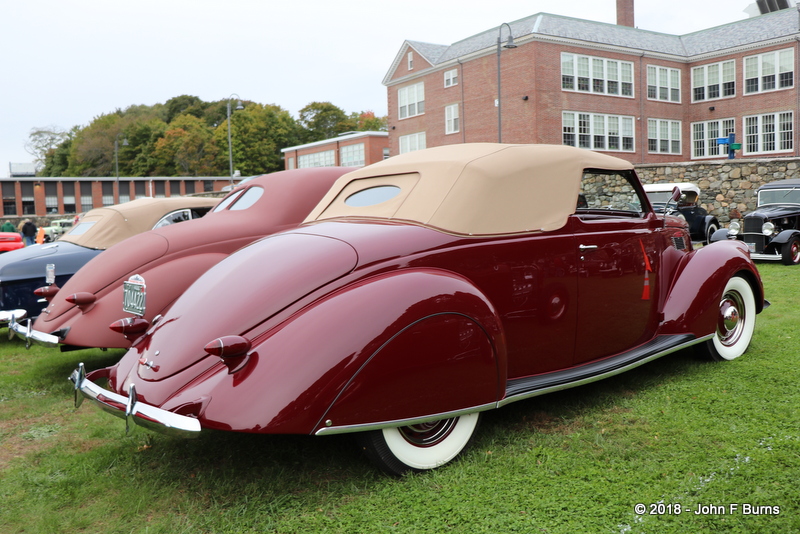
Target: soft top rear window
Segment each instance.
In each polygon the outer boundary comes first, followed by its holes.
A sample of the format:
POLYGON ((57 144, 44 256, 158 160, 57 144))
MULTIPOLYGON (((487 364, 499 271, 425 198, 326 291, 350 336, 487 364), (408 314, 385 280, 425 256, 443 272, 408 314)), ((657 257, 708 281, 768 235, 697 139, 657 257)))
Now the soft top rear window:
POLYGON ((88 221, 86 222, 81 222, 71 230, 68 233, 68 235, 75 236, 82 235, 86 233, 97 221, 88 221))
POLYGON ((387 201, 398 195, 401 191, 400 187, 393 185, 380 185, 367 188, 349 195, 344 201, 346 205, 354 207, 362 207, 376 205, 387 201))

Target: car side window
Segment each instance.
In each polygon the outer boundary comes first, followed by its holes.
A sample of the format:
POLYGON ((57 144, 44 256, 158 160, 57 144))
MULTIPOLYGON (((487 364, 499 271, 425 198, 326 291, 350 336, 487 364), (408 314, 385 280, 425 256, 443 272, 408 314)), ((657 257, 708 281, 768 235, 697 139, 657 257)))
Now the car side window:
POLYGON ((608 217, 639 217, 643 215, 642 200, 633 184, 629 173, 588 169, 583 173, 580 190, 576 204, 576 212, 579 216, 587 218, 608 217))
POLYGON ((159 228, 176 223, 190 220, 192 217, 191 211, 187 209, 182 209, 170 213, 161 218, 156 224, 153 229, 159 228))

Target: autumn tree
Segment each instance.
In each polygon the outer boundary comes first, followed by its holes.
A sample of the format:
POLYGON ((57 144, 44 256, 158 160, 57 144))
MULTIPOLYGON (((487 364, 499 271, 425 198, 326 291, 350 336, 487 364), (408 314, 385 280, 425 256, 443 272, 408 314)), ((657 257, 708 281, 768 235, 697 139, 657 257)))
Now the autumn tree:
POLYGON ((360 131, 386 131, 388 128, 388 117, 377 117, 373 111, 364 111, 360 112, 355 112, 350 115, 350 119, 355 125, 355 130, 360 131))
MULTIPOLYGON (((268 173, 283 169, 280 149, 300 143, 301 130, 296 122, 287 111, 278 106, 249 103, 243 109, 231 114, 231 139, 234 167, 244 176, 268 173)), ((216 128, 214 135, 218 146, 222 149, 218 155, 216 168, 225 170, 220 174, 227 175, 229 171, 229 160, 227 148, 227 119, 216 128)))
POLYGON ((311 142, 318 141, 335 137, 345 132, 355 130, 356 124, 342 109, 329 102, 313 102, 300 109, 298 123, 305 130, 303 142, 311 142))
POLYGON ((163 176, 194 176, 209 175, 217 150, 212 133, 205 125, 201 119, 191 115, 179 115, 169 126, 162 137, 157 140, 153 155, 154 173, 163 176))

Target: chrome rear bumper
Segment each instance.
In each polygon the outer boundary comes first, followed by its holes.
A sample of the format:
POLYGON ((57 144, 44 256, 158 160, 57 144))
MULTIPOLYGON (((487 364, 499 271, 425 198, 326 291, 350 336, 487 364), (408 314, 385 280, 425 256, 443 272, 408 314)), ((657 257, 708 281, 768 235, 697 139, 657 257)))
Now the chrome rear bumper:
POLYGON ((69 380, 73 382, 75 394, 75 408, 79 407, 85 398, 92 400, 98 407, 107 412, 126 421, 126 433, 130 433, 133 428, 133 424, 165 434, 181 437, 197 437, 201 429, 199 419, 178 414, 149 405, 139 401, 133 383, 129 388, 129 396, 124 396, 107 390, 97 385, 87 378, 83 363, 80 363, 78 368, 70 375, 69 380))
POLYGON ((54 347, 59 346, 60 338, 54 335, 38 331, 32 329, 32 324, 29 318, 24 325, 15 321, 9 322, 9 340, 15 334, 21 339, 26 340, 26 347, 29 348, 32 342, 42 346, 54 347))

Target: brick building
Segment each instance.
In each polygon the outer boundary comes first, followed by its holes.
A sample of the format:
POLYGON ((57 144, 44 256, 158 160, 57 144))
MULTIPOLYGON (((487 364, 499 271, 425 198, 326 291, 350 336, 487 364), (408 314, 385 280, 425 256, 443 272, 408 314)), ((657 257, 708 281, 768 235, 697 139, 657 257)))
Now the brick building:
POLYGON ((218 191, 230 182, 229 177, 196 177, 190 178, 176 177, 120 178, 118 185, 114 177, 107 178, 97 177, 88 178, 62 177, 25 177, 18 175, 0 180, 3 201, 0 216, 9 217, 35 216, 40 217, 58 214, 75 214, 88 211, 93 208, 116 204, 143 197, 164 197, 218 191))
POLYGON ((608 153, 639 164, 727 158, 727 145, 720 145, 717 140, 734 133, 741 146, 735 157, 800 156, 796 135, 800 94, 794 79, 799 57, 800 11, 789 6, 787 0, 758 0, 760 5, 779 4, 780 10, 760 15, 771 8, 756 9, 751 18, 682 36, 652 32, 634 28, 634 0, 617 0, 617 25, 541 13, 497 27, 449 45, 404 41, 383 82, 388 94, 390 154, 446 144, 480 142, 531 143, 567 144, 608 153))
POLYGON ((347 133, 334 138, 306 144, 294 146, 282 149, 284 160, 285 169, 330 166, 337 166, 360 167, 380 161, 388 156, 388 133, 380 131, 360 131, 347 133))

